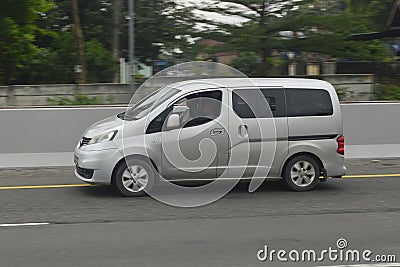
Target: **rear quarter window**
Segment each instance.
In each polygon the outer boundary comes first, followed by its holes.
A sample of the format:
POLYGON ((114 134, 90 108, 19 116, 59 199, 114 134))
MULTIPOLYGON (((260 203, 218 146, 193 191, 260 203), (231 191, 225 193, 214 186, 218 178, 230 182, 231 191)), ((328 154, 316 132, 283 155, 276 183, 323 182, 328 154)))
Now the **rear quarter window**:
POLYGON ((286 89, 287 111, 288 117, 311 116, 328 116, 333 115, 333 107, 331 98, 329 93, 327 90, 319 89, 286 89))
POLYGON ((283 89, 262 89, 239 89, 233 90, 232 96, 233 104, 233 109, 240 118, 255 118, 286 117, 285 97, 283 89), (267 103, 269 107, 266 105, 267 103))

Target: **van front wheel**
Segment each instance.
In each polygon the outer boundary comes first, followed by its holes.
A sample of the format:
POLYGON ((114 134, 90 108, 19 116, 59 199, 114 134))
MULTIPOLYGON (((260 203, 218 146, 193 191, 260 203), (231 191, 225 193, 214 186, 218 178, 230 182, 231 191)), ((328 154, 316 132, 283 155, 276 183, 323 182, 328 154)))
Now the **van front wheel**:
POLYGON ((147 162, 147 160, 131 158, 128 158, 124 163, 119 165, 117 169, 113 178, 113 185, 116 190, 121 194, 128 197, 141 196, 145 196, 147 191, 152 188, 154 184, 154 180, 155 172, 153 167, 150 162, 147 162))
POLYGON ((321 172, 320 168, 316 160, 311 157, 306 155, 301 155, 303 156, 298 156, 292 159, 287 163, 283 173, 283 177, 285 182, 292 190, 301 192, 313 190, 317 185, 319 181, 319 177, 321 172))

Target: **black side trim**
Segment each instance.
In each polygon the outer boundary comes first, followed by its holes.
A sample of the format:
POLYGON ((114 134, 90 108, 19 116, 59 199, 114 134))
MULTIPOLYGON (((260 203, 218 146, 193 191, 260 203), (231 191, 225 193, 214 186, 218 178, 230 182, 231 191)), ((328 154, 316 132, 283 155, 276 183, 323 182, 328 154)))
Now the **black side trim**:
POLYGON ((313 140, 320 140, 333 139, 339 136, 337 135, 339 134, 334 134, 330 135, 318 135, 300 136, 289 136, 289 141, 296 141, 313 140))
POLYGON ((263 138, 265 139, 257 138, 252 138, 248 140, 248 142, 253 143, 267 142, 274 141, 286 141, 289 139, 286 137, 280 137, 278 138, 263 138))

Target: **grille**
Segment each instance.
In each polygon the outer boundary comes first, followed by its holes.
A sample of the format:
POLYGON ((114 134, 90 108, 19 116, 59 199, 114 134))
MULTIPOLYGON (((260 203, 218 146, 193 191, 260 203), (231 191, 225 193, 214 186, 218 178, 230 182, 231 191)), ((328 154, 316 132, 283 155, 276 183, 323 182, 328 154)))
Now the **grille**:
POLYGON ((88 145, 88 144, 92 138, 83 137, 80 142, 80 147, 87 145, 88 145))
POLYGON ((78 166, 76 166, 76 170, 79 175, 86 179, 91 179, 93 177, 94 171, 95 170, 85 169, 78 166))

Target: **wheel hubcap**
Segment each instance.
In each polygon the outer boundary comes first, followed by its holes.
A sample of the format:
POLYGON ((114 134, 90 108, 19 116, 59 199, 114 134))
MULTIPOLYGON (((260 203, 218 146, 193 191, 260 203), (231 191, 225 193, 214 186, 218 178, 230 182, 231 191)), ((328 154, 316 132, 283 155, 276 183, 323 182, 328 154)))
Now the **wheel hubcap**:
POLYGON ((145 168, 139 165, 132 165, 127 168, 123 173, 122 178, 122 183, 125 188, 126 189, 131 192, 137 193, 143 191, 146 186, 147 186, 149 178, 148 173, 145 168))
POLYGON ((292 182, 298 186, 303 187, 309 186, 315 179, 316 175, 314 165, 309 162, 304 160, 296 162, 292 167, 291 170, 291 178, 292 182))

